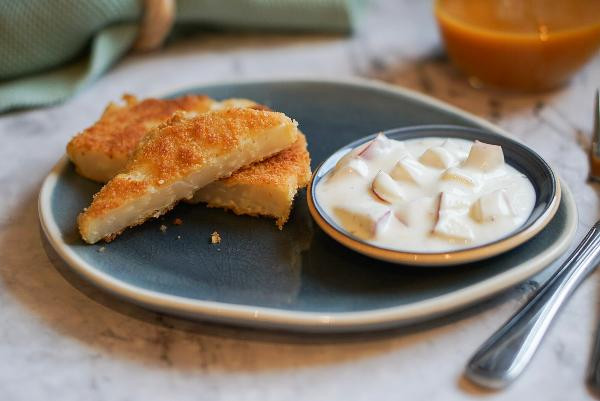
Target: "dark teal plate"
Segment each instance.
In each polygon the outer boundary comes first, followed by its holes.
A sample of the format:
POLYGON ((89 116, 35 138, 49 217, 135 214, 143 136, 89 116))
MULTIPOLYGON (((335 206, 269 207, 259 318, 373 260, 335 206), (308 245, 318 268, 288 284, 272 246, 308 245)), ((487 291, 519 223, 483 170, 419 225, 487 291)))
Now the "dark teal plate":
MULTIPOLYGON (((109 244, 87 245, 79 239, 75 223, 77 214, 88 204, 99 185, 78 176, 64 158, 47 177, 41 189, 39 206, 40 220, 51 244, 72 268, 92 282, 118 296, 149 308, 192 318, 263 327, 280 327, 301 331, 353 331, 394 326, 431 318, 481 300, 522 281, 541 270, 563 253, 575 233, 577 211, 572 197, 564 182, 562 201, 555 218, 541 233, 525 244, 509 252, 482 262, 436 269, 391 265, 368 258, 343 247, 323 233, 313 222, 308 212, 304 191, 297 198, 290 220, 280 232, 271 219, 237 216, 221 210, 181 204, 166 216, 129 230, 109 244), (217 230, 223 241, 218 245, 209 244, 210 233, 217 230), (183 225, 172 225, 175 217, 183 219, 183 225), (162 224, 167 226, 165 233, 160 230, 162 224)), ((477 127, 504 135, 500 129, 480 119, 427 97, 393 87, 365 81, 317 81, 311 80, 228 83, 187 89, 169 95, 177 96, 187 93, 205 93, 215 98, 246 97, 267 105, 296 119, 307 138, 314 167, 343 145, 374 132, 402 126, 425 124, 451 124, 477 127)))

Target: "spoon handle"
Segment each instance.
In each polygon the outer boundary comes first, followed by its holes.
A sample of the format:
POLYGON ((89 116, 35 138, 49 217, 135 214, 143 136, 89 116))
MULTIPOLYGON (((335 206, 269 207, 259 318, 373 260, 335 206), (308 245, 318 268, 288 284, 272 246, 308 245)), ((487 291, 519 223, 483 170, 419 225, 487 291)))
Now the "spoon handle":
POLYGON ((600 222, 597 222, 590 230, 579 245, 561 266, 543 286, 539 288, 533 297, 495 333, 482 345, 468 363, 466 371, 466 376, 476 383, 485 387, 497 389, 505 387, 520 375, 531 359, 553 319, 562 305, 582 281, 596 266, 600 260, 600 222))
POLYGON ((588 384, 595 392, 600 392, 600 331, 597 331, 593 350, 591 359, 589 364, 588 371, 588 384))

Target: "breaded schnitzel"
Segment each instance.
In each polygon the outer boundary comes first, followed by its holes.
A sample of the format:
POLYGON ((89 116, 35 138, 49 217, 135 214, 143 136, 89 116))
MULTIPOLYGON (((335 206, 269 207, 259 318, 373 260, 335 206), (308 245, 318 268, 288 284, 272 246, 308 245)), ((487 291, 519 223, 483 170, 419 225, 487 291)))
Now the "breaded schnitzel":
POLYGON ((125 94, 123 98, 125 105, 119 105, 111 102, 107 107, 98 121, 74 137, 67 146, 67 154, 76 167, 78 174, 90 179, 101 182, 106 182, 123 169, 139 143, 148 131, 169 119, 177 111, 184 111, 198 113, 229 108, 254 107, 259 108, 264 107, 250 100, 234 98, 219 102, 204 95, 188 95, 173 99, 159 99, 151 98, 139 100, 134 96, 125 94))
POLYGON ((297 190, 306 186, 311 177, 310 160, 305 137, 300 133, 297 140, 292 146, 261 162, 250 165, 237 171, 227 178, 216 181, 196 191, 190 203, 206 202, 209 207, 224 208, 232 210, 235 214, 260 215, 274 217, 280 230, 288 219, 297 190))
POLYGON ((139 142, 148 131, 169 119, 177 111, 207 112, 215 101, 207 96, 191 95, 167 100, 150 98, 140 101, 134 96, 125 94, 123 98, 126 104, 120 105, 111 102, 106 108, 99 120, 73 138, 67 146, 67 154, 76 167, 77 172, 84 177, 101 182, 105 182, 122 170, 136 148, 139 142))
POLYGON ((128 227, 140 224, 150 217, 157 217, 169 210, 181 199, 190 198, 196 190, 218 179, 230 176, 235 171, 252 163, 260 161, 291 146, 298 138, 297 123, 281 113, 245 108, 235 108, 208 112, 192 117, 178 113, 167 122, 152 130, 145 136, 123 171, 113 178, 95 195, 91 206, 79 215, 78 222, 82 238, 89 243, 94 243, 102 239, 109 241, 128 227))

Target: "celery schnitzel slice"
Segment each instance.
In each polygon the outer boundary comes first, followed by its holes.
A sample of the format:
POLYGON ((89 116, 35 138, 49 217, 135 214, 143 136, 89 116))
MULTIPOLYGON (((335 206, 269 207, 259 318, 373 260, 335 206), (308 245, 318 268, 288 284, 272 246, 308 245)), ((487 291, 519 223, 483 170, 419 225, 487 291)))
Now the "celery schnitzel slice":
POLYGON ((252 163, 258 162, 291 146, 298 138, 297 123, 281 113, 247 108, 235 108, 208 112, 194 117, 178 114, 146 135, 124 170, 113 178, 95 195, 91 205, 80 214, 78 220, 81 236, 87 243, 94 243, 102 239, 110 241, 126 228, 140 224, 149 218, 159 216, 170 210, 180 199, 191 198, 196 190, 216 180, 230 176, 235 171, 252 163))
POLYGON ((275 218, 277 226, 281 229, 288 219, 292 208, 294 198, 298 190, 306 186, 311 177, 310 160, 305 136, 300 133, 295 143, 290 147, 267 159, 238 170, 229 177, 214 182, 196 191, 190 203, 204 202, 209 207, 229 209, 239 215, 266 216, 275 218))
POLYGON ((183 111, 193 113, 202 113, 214 110, 221 110, 229 108, 264 107, 250 100, 234 98, 217 101, 205 95, 188 95, 172 99, 162 99, 150 98, 139 100, 134 96, 125 94, 123 98, 125 105, 120 105, 111 102, 106 108, 99 120, 74 137, 67 146, 67 153, 71 161, 75 164, 77 173, 92 180, 105 183, 121 171, 125 166, 143 137, 152 129, 165 122, 177 111, 183 111))

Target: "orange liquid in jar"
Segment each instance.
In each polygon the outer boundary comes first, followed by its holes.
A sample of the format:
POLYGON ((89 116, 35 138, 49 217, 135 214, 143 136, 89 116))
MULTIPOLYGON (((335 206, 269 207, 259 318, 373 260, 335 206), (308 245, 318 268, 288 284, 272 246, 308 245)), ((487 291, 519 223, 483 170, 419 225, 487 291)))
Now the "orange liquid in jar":
POLYGON ((448 54, 454 63, 469 76, 494 86, 514 89, 535 90, 551 88, 562 84, 579 68, 592 57, 600 45, 600 0, 436 0, 435 12, 448 54))

